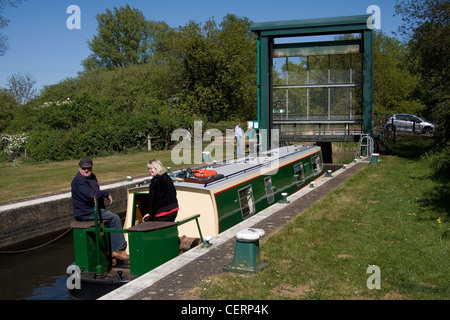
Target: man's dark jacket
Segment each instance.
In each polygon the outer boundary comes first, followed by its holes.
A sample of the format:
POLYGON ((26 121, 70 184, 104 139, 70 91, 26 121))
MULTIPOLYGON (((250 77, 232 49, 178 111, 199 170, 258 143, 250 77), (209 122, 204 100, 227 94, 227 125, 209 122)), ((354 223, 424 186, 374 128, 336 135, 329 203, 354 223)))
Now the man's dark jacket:
POLYGON ((76 219, 81 216, 90 215, 94 213, 94 196, 96 196, 98 200, 98 209, 104 209, 105 207, 103 198, 109 198, 109 193, 105 191, 101 191, 95 174, 92 173, 89 178, 84 177, 79 171, 72 181, 71 185, 72 199, 73 210, 74 218, 76 219))

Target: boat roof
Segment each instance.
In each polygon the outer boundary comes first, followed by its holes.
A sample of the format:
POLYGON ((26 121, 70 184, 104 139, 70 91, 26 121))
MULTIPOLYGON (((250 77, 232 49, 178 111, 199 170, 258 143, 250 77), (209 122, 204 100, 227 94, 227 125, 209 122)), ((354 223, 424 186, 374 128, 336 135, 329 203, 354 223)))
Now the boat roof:
MULTIPOLYGON (((297 158, 301 158, 315 152, 319 151, 320 147, 312 145, 290 145, 257 154, 257 156, 251 155, 227 161, 215 163, 215 162, 208 165, 193 168, 192 171, 205 170, 213 170, 217 172, 216 179, 208 179, 201 182, 190 182, 176 177, 186 169, 177 170, 173 172, 173 176, 174 184, 176 188, 182 187, 209 190, 222 187, 232 182, 236 182, 248 176, 253 175, 267 174, 272 171, 277 169, 279 165, 293 160, 297 158)), ((128 189, 130 190, 148 188, 148 184, 133 188, 128 189)))

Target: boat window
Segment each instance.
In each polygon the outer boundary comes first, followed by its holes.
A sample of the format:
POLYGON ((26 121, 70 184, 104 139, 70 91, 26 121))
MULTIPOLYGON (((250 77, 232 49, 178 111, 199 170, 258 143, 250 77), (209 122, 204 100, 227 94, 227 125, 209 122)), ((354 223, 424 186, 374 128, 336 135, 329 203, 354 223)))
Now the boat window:
POLYGON ((299 186, 304 183, 304 176, 303 163, 298 163, 294 165, 294 169, 297 185, 298 186, 299 186))
POLYGON ((322 164, 321 164, 319 155, 318 155, 311 157, 312 166, 314 174, 315 175, 320 174, 322 171, 322 164))
POLYGON ((266 194, 266 197, 269 205, 270 204, 274 202, 274 199, 273 188, 272 183, 270 175, 269 177, 264 178, 266 194))
POLYGON ((255 205, 253 197, 252 186, 250 185, 238 191, 239 195, 241 209, 242 217, 245 218, 254 214, 255 212, 255 205))

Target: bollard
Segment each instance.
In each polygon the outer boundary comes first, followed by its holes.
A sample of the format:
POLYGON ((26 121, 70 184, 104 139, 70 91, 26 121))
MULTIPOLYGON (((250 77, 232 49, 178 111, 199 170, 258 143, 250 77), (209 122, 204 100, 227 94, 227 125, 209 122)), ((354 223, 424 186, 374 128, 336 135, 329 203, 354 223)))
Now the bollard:
POLYGON ((212 240, 212 236, 206 236, 205 235, 204 240, 201 246, 203 248, 207 248, 211 247, 212 244, 209 242, 212 240))
POLYGON ((236 235, 236 240, 234 258, 232 263, 224 266, 222 270, 226 272, 247 273, 255 273, 260 271, 266 267, 268 261, 262 261, 260 256, 259 239, 263 237, 265 234, 264 230, 260 229, 248 228, 238 232, 236 235))
POLYGON ((332 177, 332 170, 328 170, 326 174, 326 177, 332 177))
POLYGON ((312 188, 314 188, 315 182, 313 181, 311 182, 309 187, 312 188))
POLYGON ((369 165, 370 164, 376 164, 377 166, 378 162, 378 158, 379 154, 378 153, 373 153, 371 156, 369 165))
POLYGON ((287 201, 287 195, 289 194, 285 193, 281 193, 282 197, 282 200, 278 202, 280 203, 284 203, 286 204, 291 202, 289 201, 287 201))

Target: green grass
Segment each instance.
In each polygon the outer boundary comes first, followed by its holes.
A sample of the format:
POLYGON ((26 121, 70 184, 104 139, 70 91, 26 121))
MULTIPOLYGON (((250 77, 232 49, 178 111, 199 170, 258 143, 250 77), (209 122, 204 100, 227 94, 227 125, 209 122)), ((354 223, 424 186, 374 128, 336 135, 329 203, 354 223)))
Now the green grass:
POLYGON ((304 299, 308 300, 325 299, 448 299, 450 295, 450 274, 449 261, 450 243, 448 214, 450 207, 449 200, 449 181, 434 179, 428 164, 408 151, 408 158, 393 156, 382 156, 378 165, 369 165, 272 235, 261 240, 261 257, 269 261, 268 267, 258 274, 245 275, 225 273, 204 279, 195 290, 195 294, 204 299, 304 299), (369 289, 366 282, 373 273, 366 273, 370 264, 380 267, 381 289, 369 289))
MULTIPOLYGON (((78 171, 78 160, 65 161, 25 166, 6 166, 0 167, 0 202, 25 198, 65 190, 70 190, 70 184, 73 178, 78 171)), ((147 164, 150 159, 159 158, 165 166, 174 169, 188 166, 194 167, 200 164, 185 165, 187 164, 174 164, 172 160, 172 151, 155 151, 116 155, 105 157, 93 158, 94 166, 94 171, 101 185, 111 181, 121 180, 125 180, 127 176, 135 177, 148 176, 147 164)), ((201 159, 201 151, 191 151, 191 163, 194 163, 194 156, 195 152, 200 153, 201 159)), ((223 155, 226 158, 226 151, 224 146, 223 155)), ((178 151, 175 151, 175 155, 178 156, 178 151)))
MULTIPOLYGON (((73 178, 78 171, 78 160, 73 160, 36 165, 13 167, 6 167, 0 168, 0 202, 4 201, 17 199, 65 190, 70 190, 70 184, 73 178)), ((120 155, 98 158, 93 158, 94 166, 94 173, 96 174, 100 184, 120 179, 125 180, 127 176, 137 177, 139 176, 148 175, 146 165, 150 159, 159 158, 165 166, 170 166, 174 169, 179 166, 172 164, 170 151, 153 151, 132 154, 120 155)))

